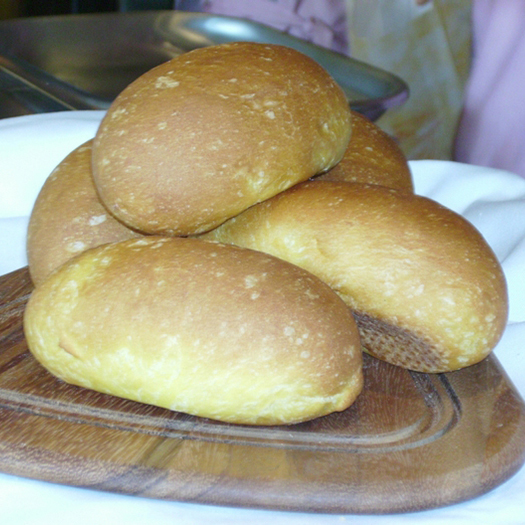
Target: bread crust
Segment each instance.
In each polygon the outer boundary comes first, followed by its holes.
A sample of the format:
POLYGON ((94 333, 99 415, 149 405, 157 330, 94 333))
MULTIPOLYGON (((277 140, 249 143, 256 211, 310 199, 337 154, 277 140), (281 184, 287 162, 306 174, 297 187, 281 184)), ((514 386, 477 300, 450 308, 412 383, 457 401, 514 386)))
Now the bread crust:
POLYGON ((51 272, 71 258, 88 249, 105 243, 140 237, 140 233, 132 230, 112 216, 99 199, 93 182, 91 168, 92 139, 75 149, 61 161, 46 180, 37 197, 30 216, 26 246, 29 270, 33 283, 38 286, 51 272))
POLYGON ((248 210, 209 233, 204 237, 263 251, 303 267, 329 284, 343 299, 355 314, 365 349, 370 353, 391 363, 422 372, 443 372, 465 367, 480 361, 495 347, 505 329, 508 312, 508 300, 505 278, 498 260, 479 232, 461 216, 425 197, 376 185, 353 183, 316 181, 302 184, 248 210))
POLYGON ((263 253, 201 240, 151 236, 93 248, 63 265, 33 292, 25 312, 24 329, 30 351, 49 371, 67 382, 122 397, 200 416, 234 423, 271 425, 297 422, 346 409, 362 390, 362 355, 357 327, 346 305, 326 284, 302 269, 263 253))
POLYGON ((323 68, 312 59, 290 48, 276 45, 244 42, 237 42, 197 49, 181 55, 149 71, 123 90, 109 109, 98 130, 93 147, 93 168, 95 182, 103 202, 113 214, 132 227, 151 234, 185 235, 209 230, 252 205, 332 167, 342 158, 351 134, 351 114, 344 92, 323 68))
POLYGON ((407 159, 402 150, 392 137, 385 132, 376 124, 356 111, 352 111, 352 134, 349 144, 341 161, 327 172, 314 178, 314 180, 322 180, 344 182, 354 182, 376 184, 405 191, 414 192, 414 186, 412 176, 407 159))

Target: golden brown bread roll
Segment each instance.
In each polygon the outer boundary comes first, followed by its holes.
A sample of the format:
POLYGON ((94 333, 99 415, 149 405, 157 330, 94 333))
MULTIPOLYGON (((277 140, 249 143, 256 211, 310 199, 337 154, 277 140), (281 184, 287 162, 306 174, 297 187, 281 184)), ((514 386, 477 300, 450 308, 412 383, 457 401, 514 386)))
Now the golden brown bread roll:
POLYGON ((405 155, 394 139, 385 132, 377 125, 364 116, 353 110, 352 115, 352 136, 342 160, 334 167, 327 172, 318 176, 313 180, 343 181, 376 184, 407 191, 414 192, 414 186, 411 172, 405 155))
POLYGON ((37 285, 59 266, 74 256, 87 249, 102 244, 141 236, 115 219, 103 206, 98 198, 92 178, 91 163, 92 141, 90 140, 73 151, 53 170, 40 191, 33 208, 28 226, 27 253, 29 270, 33 283, 37 285))
POLYGON ((203 237, 267 252, 304 268, 328 283, 352 309, 360 329, 363 345, 368 352, 391 363, 422 372, 443 372, 465 367, 483 359, 499 340, 506 325, 508 304, 505 279, 496 257, 479 232, 461 216, 427 198, 377 185, 321 181, 301 184, 263 203, 256 205, 203 237))
POLYGON ((113 214, 135 229, 154 234, 184 235, 208 230, 256 203, 333 166, 342 158, 351 134, 351 114, 344 92, 321 66, 308 57, 292 49, 278 45, 236 42, 197 49, 181 55, 147 72, 124 90, 110 107, 98 130, 93 147, 93 167, 95 183, 103 202, 113 214))
POLYGON ((68 382, 106 393, 195 415, 236 423, 273 425, 301 421, 344 409, 352 403, 362 388, 362 355, 357 327, 346 305, 326 284, 302 269, 263 253, 196 239, 149 236, 94 248, 65 263, 33 292, 25 312, 24 330, 31 353, 52 373, 68 382))

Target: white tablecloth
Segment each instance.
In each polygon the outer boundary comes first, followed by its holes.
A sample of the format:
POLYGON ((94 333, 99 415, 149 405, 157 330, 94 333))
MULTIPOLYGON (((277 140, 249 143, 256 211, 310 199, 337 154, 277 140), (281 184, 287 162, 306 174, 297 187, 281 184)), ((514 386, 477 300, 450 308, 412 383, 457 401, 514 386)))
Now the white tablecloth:
MULTIPOLYGON (((233 524, 332 524, 350 523, 354 525, 441 524, 525 525, 525 467, 516 475, 489 493, 469 501, 440 509, 403 515, 381 516, 325 515, 239 509, 154 500, 74 488, 0 474, 0 524, 5 525, 37 524, 42 525, 85 525, 104 522, 114 525, 233 524)), ((465 216, 482 232, 502 263, 509 284, 510 306, 509 324, 503 338, 494 351, 521 394, 525 395, 525 181, 512 173, 443 161, 412 161, 411 166, 417 193, 430 197, 465 216)), ((40 187, 53 168, 76 146, 93 137, 103 113, 99 111, 83 111, 26 116, 0 120, 0 275, 25 265, 25 235, 29 214, 40 187)))

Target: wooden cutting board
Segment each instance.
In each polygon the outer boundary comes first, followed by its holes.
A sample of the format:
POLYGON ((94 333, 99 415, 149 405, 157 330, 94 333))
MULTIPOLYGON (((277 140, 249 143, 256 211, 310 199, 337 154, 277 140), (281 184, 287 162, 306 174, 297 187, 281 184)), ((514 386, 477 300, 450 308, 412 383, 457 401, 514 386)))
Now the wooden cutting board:
POLYGON ((223 424, 105 395, 65 384, 51 376, 30 355, 22 332, 22 316, 32 286, 26 268, 0 277, 0 471, 41 480, 113 492, 199 503, 288 510, 347 513, 388 513, 421 510, 459 502, 486 492, 512 476, 525 461, 525 405, 494 357, 462 371, 435 375, 412 373, 365 356, 365 390, 354 405, 343 412, 298 425, 282 427, 252 427, 223 424))

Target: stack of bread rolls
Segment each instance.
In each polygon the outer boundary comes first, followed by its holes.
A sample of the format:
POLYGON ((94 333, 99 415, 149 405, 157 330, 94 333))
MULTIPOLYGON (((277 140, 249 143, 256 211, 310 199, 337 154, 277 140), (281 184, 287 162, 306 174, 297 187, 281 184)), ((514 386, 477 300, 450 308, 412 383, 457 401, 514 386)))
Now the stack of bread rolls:
POLYGON ((480 362, 497 344, 507 321, 507 290, 500 264, 480 233, 458 214, 415 193, 408 162, 395 142, 372 122, 350 110, 342 90, 319 64, 293 49, 276 45, 239 42, 196 49, 152 69, 125 89, 108 110, 94 139, 71 153, 50 175, 35 203, 28 231, 28 262, 35 288, 25 312, 24 327, 30 351, 50 372, 68 382, 110 394, 187 413, 233 423, 267 425, 295 423, 349 408, 363 388, 362 350, 395 365, 422 372, 446 372, 480 362))

